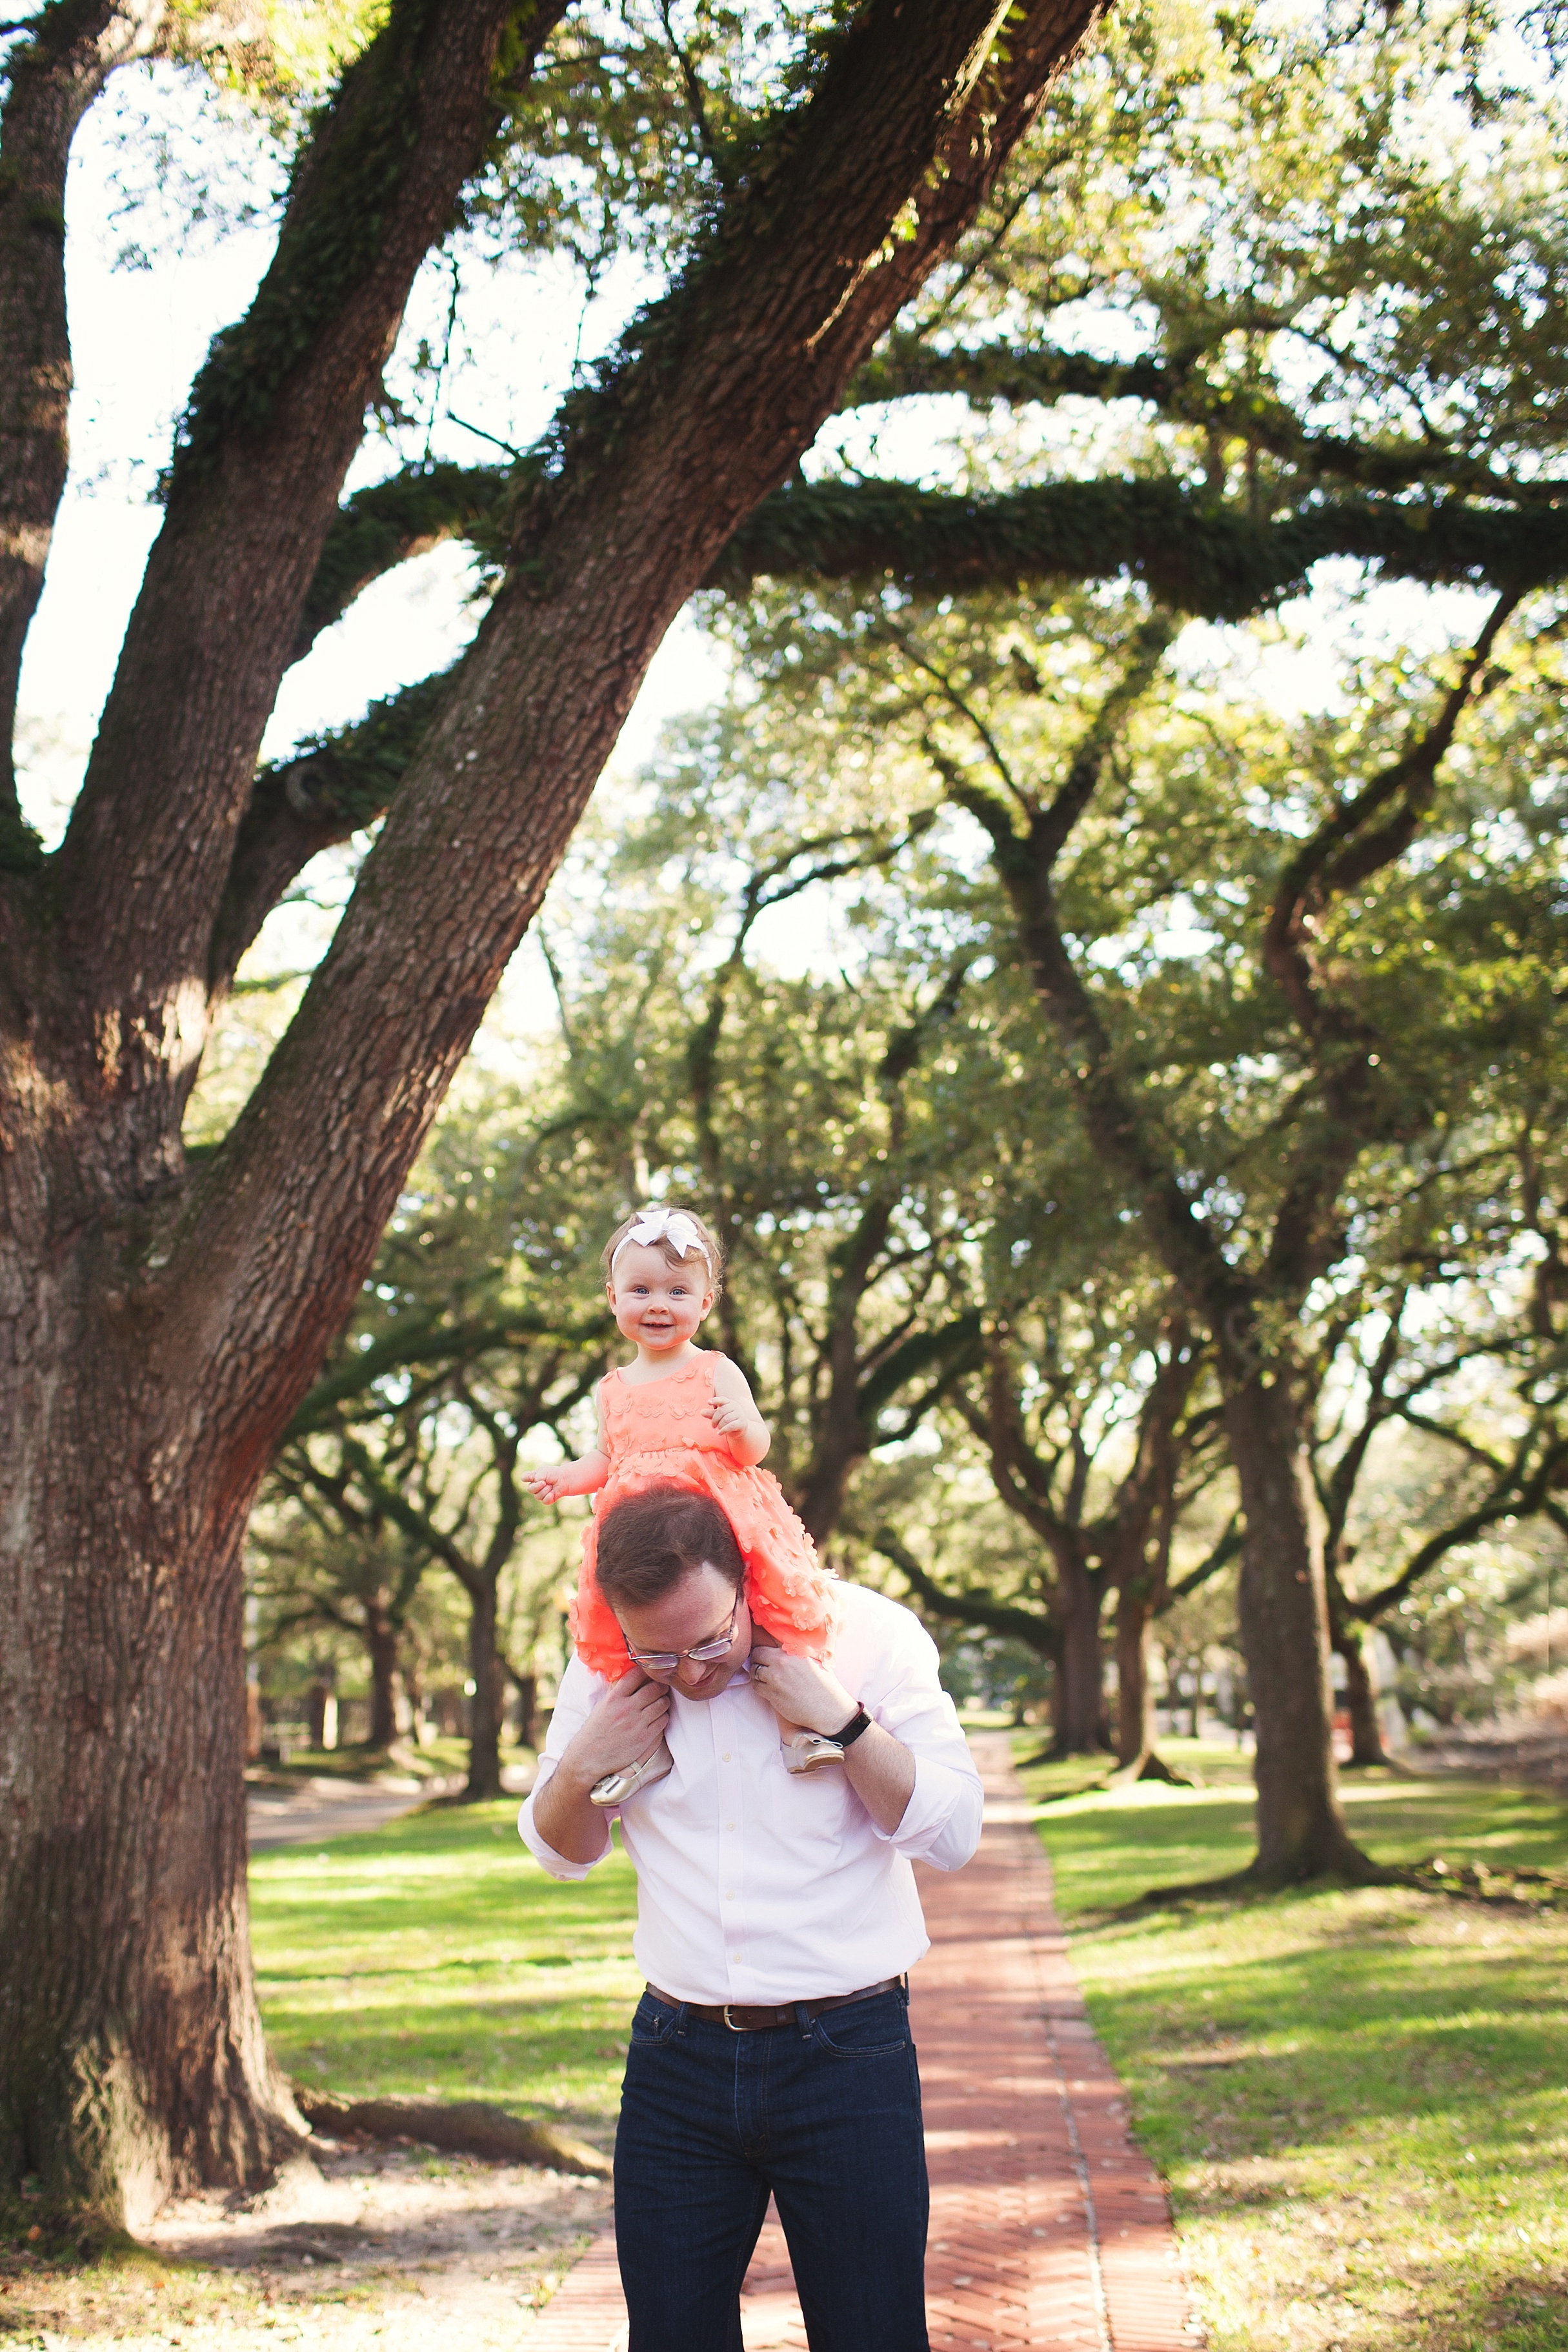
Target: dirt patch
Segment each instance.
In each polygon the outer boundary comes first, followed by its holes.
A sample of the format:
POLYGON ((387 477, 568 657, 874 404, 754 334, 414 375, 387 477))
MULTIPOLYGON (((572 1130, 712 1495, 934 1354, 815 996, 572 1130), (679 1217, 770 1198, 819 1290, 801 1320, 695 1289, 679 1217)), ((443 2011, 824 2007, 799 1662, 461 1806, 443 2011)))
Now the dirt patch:
POLYGON ((68 2270, 15 2250, 0 2255, 0 2343, 47 2352, 65 2344, 144 2347, 144 2352, 268 2352, 284 2344, 309 2342, 312 2352, 500 2352, 521 2339, 611 2206, 608 2184, 534 2168, 501 2168, 422 2149, 317 2142, 315 2163, 292 2167, 263 2198, 244 2201, 216 2192, 174 2203, 142 2238, 144 2253, 68 2270))

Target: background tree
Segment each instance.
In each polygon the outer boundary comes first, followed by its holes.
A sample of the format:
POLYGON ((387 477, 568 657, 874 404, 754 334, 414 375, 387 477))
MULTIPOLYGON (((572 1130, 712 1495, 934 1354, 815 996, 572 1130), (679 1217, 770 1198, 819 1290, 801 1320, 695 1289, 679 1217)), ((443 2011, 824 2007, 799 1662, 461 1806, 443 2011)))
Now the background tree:
POLYGON ((371 1682, 367 1745, 375 1751, 389 1748, 397 1738, 396 1679, 409 1621, 430 1556, 391 1523, 372 1496, 356 1496, 349 1478, 301 1474, 285 1463, 273 1468, 271 1506, 251 1528, 252 1590, 261 1605, 261 1646, 276 1646, 301 1627, 331 1626, 363 1647, 371 1682))
POLYGON ((1453 1121, 1436 1108, 1489 1084, 1501 1012, 1539 1068, 1554 1030, 1548 940, 1504 982, 1497 962, 1500 877, 1495 865, 1460 908, 1439 894, 1456 877, 1476 796, 1533 804, 1508 874, 1509 922, 1541 928, 1539 887, 1560 854, 1539 794, 1498 753, 1541 713, 1537 678, 1555 640, 1540 610, 1510 643, 1524 674, 1486 760, 1475 735, 1445 774, 1462 718, 1505 680, 1494 660, 1515 600, 1498 600, 1447 680, 1422 692, 1412 667, 1368 672, 1356 718, 1310 725, 1266 755, 1263 736, 1159 679, 1174 625, 1136 604, 880 608, 817 597, 758 605, 749 637, 757 673, 801 713, 803 755, 833 760, 895 730, 902 750, 880 751, 890 784, 912 750, 987 841, 1006 906, 1003 953, 1019 955, 1049 1017, 1089 1146, 1116 1176, 1194 1323, 1212 1339, 1246 1521, 1241 1614, 1258 1732, 1260 1873, 1363 1868, 1346 1840, 1332 1781, 1323 1565, 1302 1481, 1301 1367, 1291 1329, 1346 1245, 1347 1194, 1448 1139, 1453 1121), (1201 946, 1173 955, 1157 940, 1154 909, 1180 895, 1205 925, 1201 946), (1443 933, 1470 978, 1435 996, 1411 981, 1443 933), (1093 665, 1100 664, 1099 714, 1086 725, 1079 714, 1093 665), (1390 959, 1389 926, 1427 942, 1390 959), (1401 867, 1419 833, 1421 860, 1401 867))

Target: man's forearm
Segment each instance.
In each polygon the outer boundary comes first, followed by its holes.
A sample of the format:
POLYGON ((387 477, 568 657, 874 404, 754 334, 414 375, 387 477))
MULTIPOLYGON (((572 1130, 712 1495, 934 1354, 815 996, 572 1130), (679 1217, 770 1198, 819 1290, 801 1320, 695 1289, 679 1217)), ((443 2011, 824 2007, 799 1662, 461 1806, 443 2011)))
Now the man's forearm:
POLYGON ((889 1835, 899 1828, 915 1787, 916 1769, 914 1755, 894 1736, 874 1722, 845 1752, 844 1768, 854 1790, 879 1829, 889 1835))
POLYGON ((534 1827, 546 1844, 567 1861, 585 1864, 598 1861, 609 1843, 609 1825, 605 1811, 590 1802, 587 1784, 581 1782, 563 1762, 552 1774, 535 1797, 532 1811, 534 1827))

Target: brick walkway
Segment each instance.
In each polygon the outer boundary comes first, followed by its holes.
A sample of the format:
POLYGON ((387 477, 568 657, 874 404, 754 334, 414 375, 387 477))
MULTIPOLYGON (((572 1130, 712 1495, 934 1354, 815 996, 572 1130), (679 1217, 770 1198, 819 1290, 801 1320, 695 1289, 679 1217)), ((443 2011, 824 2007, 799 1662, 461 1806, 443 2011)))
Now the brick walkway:
MULTIPOLYGON (((913 1977, 912 2020, 921 2063, 932 2197, 926 2297, 932 2352, 1187 2352, 1201 2340, 1182 2282, 1164 2192, 1151 2165, 1129 2138, 1118 2084, 1089 2025, 1052 1905, 1049 1867, 1010 1765, 1006 1736, 991 1733, 972 1742, 987 1788, 986 1826, 978 1855, 961 1874, 920 1871, 932 1948, 913 1977)), ((568 2278, 527 2340, 529 2352, 624 2352, 627 2334, 611 2232, 604 2233, 568 2278)), ((783 2232, 771 2209, 747 2278, 742 2305, 746 2352, 806 2352, 783 2232)))

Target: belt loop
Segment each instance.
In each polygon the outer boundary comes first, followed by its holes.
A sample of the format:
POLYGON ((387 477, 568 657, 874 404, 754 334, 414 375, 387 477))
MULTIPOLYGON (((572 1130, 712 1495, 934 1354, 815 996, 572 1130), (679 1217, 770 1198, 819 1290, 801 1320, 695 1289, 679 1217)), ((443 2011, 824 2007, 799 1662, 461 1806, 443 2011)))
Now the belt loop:
POLYGON ((795 2011, 802 2040, 810 2041, 812 2032, 812 2022, 809 2007, 806 2002, 802 2001, 795 2003, 795 2011))
POLYGON ((675 2036, 686 2039, 689 2019, 689 2003, 683 2000, 678 2005, 677 2016, 673 2030, 675 2036))

